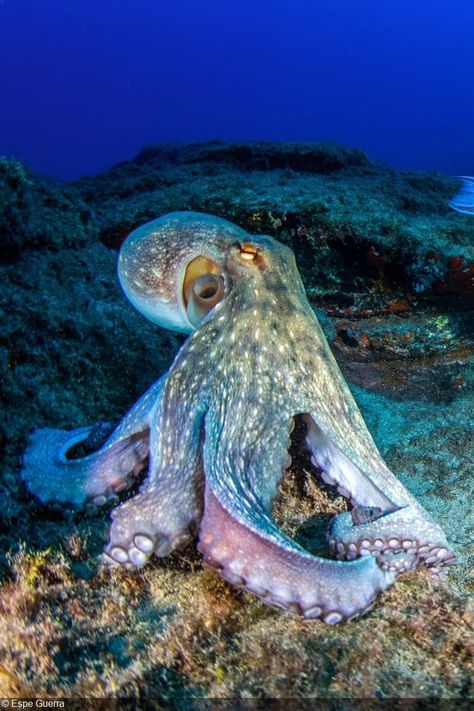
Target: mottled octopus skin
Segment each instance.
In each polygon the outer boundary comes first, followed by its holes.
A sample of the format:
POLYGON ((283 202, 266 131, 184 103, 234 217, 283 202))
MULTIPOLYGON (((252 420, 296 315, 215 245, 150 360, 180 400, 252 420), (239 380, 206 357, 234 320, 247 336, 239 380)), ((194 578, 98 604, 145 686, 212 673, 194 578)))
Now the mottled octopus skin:
POLYGON ((191 334, 178 353, 169 371, 141 398, 99 450, 81 459, 66 458, 71 446, 87 438, 91 427, 69 432, 45 429, 35 431, 24 457, 22 477, 33 494, 43 501, 81 506, 90 499, 99 506, 130 485, 149 459, 148 470, 138 494, 115 507, 104 558, 111 566, 142 567, 152 555, 165 556, 199 534, 198 547, 206 562, 219 570, 228 581, 256 593, 266 602, 311 619, 319 618, 330 624, 355 617, 372 605, 377 594, 391 586, 399 573, 423 563, 435 572, 455 559, 440 528, 384 464, 338 367, 307 298, 291 249, 268 236, 252 236, 225 220, 193 212, 172 213, 139 228, 124 242, 119 259, 119 276, 129 299, 147 316, 161 324, 191 334), (329 548, 339 560, 312 556, 281 532, 271 517, 272 504, 288 461, 289 432, 296 414, 302 414, 307 427, 307 444, 320 474, 350 500, 354 511, 334 517, 329 530, 329 548), (195 327, 189 321, 182 295, 184 275, 189 262, 202 254, 216 265, 224 284, 223 297, 195 327))

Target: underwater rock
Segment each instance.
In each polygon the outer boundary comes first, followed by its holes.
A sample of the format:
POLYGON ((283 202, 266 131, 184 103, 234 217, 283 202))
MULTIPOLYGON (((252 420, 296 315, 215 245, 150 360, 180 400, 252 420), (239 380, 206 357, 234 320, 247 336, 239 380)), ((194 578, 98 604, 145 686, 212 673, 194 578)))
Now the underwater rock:
POLYGON ((41 250, 46 248, 59 249, 73 245, 84 245, 93 235, 92 221, 93 215, 92 210, 75 195, 70 197, 66 188, 42 181, 33 175, 31 171, 21 162, 0 157, 0 263, 14 261, 22 250, 35 248, 41 250))
POLYGON ((214 141, 203 144, 166 146, 160 144, 145 146, 132 161, 139 165, 161 163, 165 161, 187 164, 214 163, 236 167, 245 172, 284 169, 305 172, 326 174, 352 167, 373 167, 373 163, 362 151, 345 147, 331 142, 315 143, 275 143, 263 141, 232 143, 226 143, 222 141, 214 141))
MULTIPOLYGON (((472 501, 472 395, 474 384, 472 320, 472 216, 452 213, 447 205, 459 182, 438 174, 399 173, 364 161, 326 172, 300 171, 291 166, 266 168, 262 156, 276 150, 275 167, 292 149, 256 146, 254 169, 248 153, 235 151, 235 145, 208 145, 173 147, 173 156, 153 150, 148 161, 122 163, 106 173, 67 184, 44 182, 15 161, 2 160, 0 216, 2 247, 0 293, 0 425, 2 500, 0 532, 2 587, 0 597, 0 685, 40 694, 63 693, 72 696, 304 696, 467 697, 472 693, 472 551, 468 548, 472 525, 467 502, 472 501), (27 497, 18 476, 20 456, 33 425, 57 428, 117 419, 169 365, 182 340, 146 322, 124 300, 115 279, 116 251, 132 228, 170 210, 207 211, 231 219, 251 233, 273 235, 293 248, 312 306, 325 316, 325 331, 382 455, 409 491, 436 517, 462 557, 445 583, 429 580, 422 572, 410 573, 382 597, 372 615, 345 626, 306 625, 262 606, 201 568, 200 558, 191 548, 137 572, 99 572, 94 562, 105 542, 108 512, 63 515, 52 508, 40 508, 27 497)), ((319 481, 302 453, 301 463, 282 484, 286 502, 277 515, 282 528, 316 554, 329 517, 344 510, 343 499, 319 481)))
POLYGON ((271 143, 239 144, 212 142, 192 145, 161 145, 146 147, 135 159, 120 164, 103 175, 76 181, 74 187, 80 197, 95 210, 102 242, 117 249, 131 229, 165 212, 190 209, 217 214, 231 220, 251 233, 274 235, 293 249, 308 287, 317 286, 319 294, 351 304, 376 284, 379 292, 389 289, 418 296, 429 296, 441 292, 454 295, 471 305, 474 297, 472 273, 465 280, 453 278, 453 259, 463 262, 463 270, 474 268, 471 249, 472 225, 468 216, 454 215, 447 204, 458 188, 458 181, 444 175, 393 171, 383 165, 372 163, 363 153, 329 144, 279 144, 271 143))

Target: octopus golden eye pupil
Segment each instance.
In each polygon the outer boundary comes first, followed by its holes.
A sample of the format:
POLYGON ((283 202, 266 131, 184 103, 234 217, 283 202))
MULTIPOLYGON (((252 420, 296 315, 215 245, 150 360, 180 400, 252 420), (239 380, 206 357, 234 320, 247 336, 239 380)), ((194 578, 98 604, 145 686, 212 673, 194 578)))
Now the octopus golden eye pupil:
POLYGON ((241 258, 247 261, 253 261, 257 255, 257 248, 250 244, 243 244, 240 248, 240 254, 241 258))

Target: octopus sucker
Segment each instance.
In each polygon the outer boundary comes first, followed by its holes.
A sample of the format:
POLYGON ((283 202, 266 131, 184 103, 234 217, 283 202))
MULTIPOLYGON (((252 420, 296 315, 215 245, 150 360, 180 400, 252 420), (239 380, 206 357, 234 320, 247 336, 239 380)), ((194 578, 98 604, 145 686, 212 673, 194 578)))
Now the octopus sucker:
POLYGON ((437 572, 455 559, 441 529, 383 462, 308 302, 292 251, 269 236, 253 236, 221 218, 190 212, 170 213, 131 232, 119 252, 118 276, 126 296, 142 314, 161 326, 189 335, 168 371, 149 389, 96 451, 87 450, 106 429, 81 428, 70 432, 42 429, 33 433, 25 453, 21 475, 30 492, 43 502, 80 507, 92 501, 97 507, 113 500, 143 475, 139 491, 113 508, 109 538, 102 560, 112 567, 142 568, 152 556, 164 557, 196 538, 205 562, 216 568, 227 581, 256 595, 264 602, 309 621, 319 619, 332 625, 366 612, 399 575, 422 564, 437 572), (304 421, 310 455, 322 478, 349 500, 352 510, 334 517, 328 531, 328 557, 313 556, 279 530, 271 514, 281 479, 291 462, 289 448, 295 420, 304 421))

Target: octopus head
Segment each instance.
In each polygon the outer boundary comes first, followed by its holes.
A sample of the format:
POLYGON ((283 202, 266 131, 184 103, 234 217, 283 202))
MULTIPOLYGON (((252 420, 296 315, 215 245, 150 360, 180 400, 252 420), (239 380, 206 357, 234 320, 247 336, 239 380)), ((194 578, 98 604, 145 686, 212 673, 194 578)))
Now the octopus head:
POLYGON ((128 299, 145 317, 165 328, 184 333, 192 333, 208 313, 236 286, 244 293, 246 285, 255 288, 263 282, 266 289, 273 289, 272 282, 288 273, 302 288, 292 250, 270 237, 254 237, 226 220, 196 212, 175 212, 140 226, 129 235, 121 247, 118 263, 118 274, 121 285, 128 299))
POLYGON ((121 247, 118 263, 119 280, 126 295, 133 305, 146 317, 162 327, 189 334, 224 296, 229 276, 226 261, 229 252, 242 254, 242 263, 255 259, 256 249, 248 244, 248 234, 228 221, 193 212, 175 212, 141 226, 132 232, 121 247))

